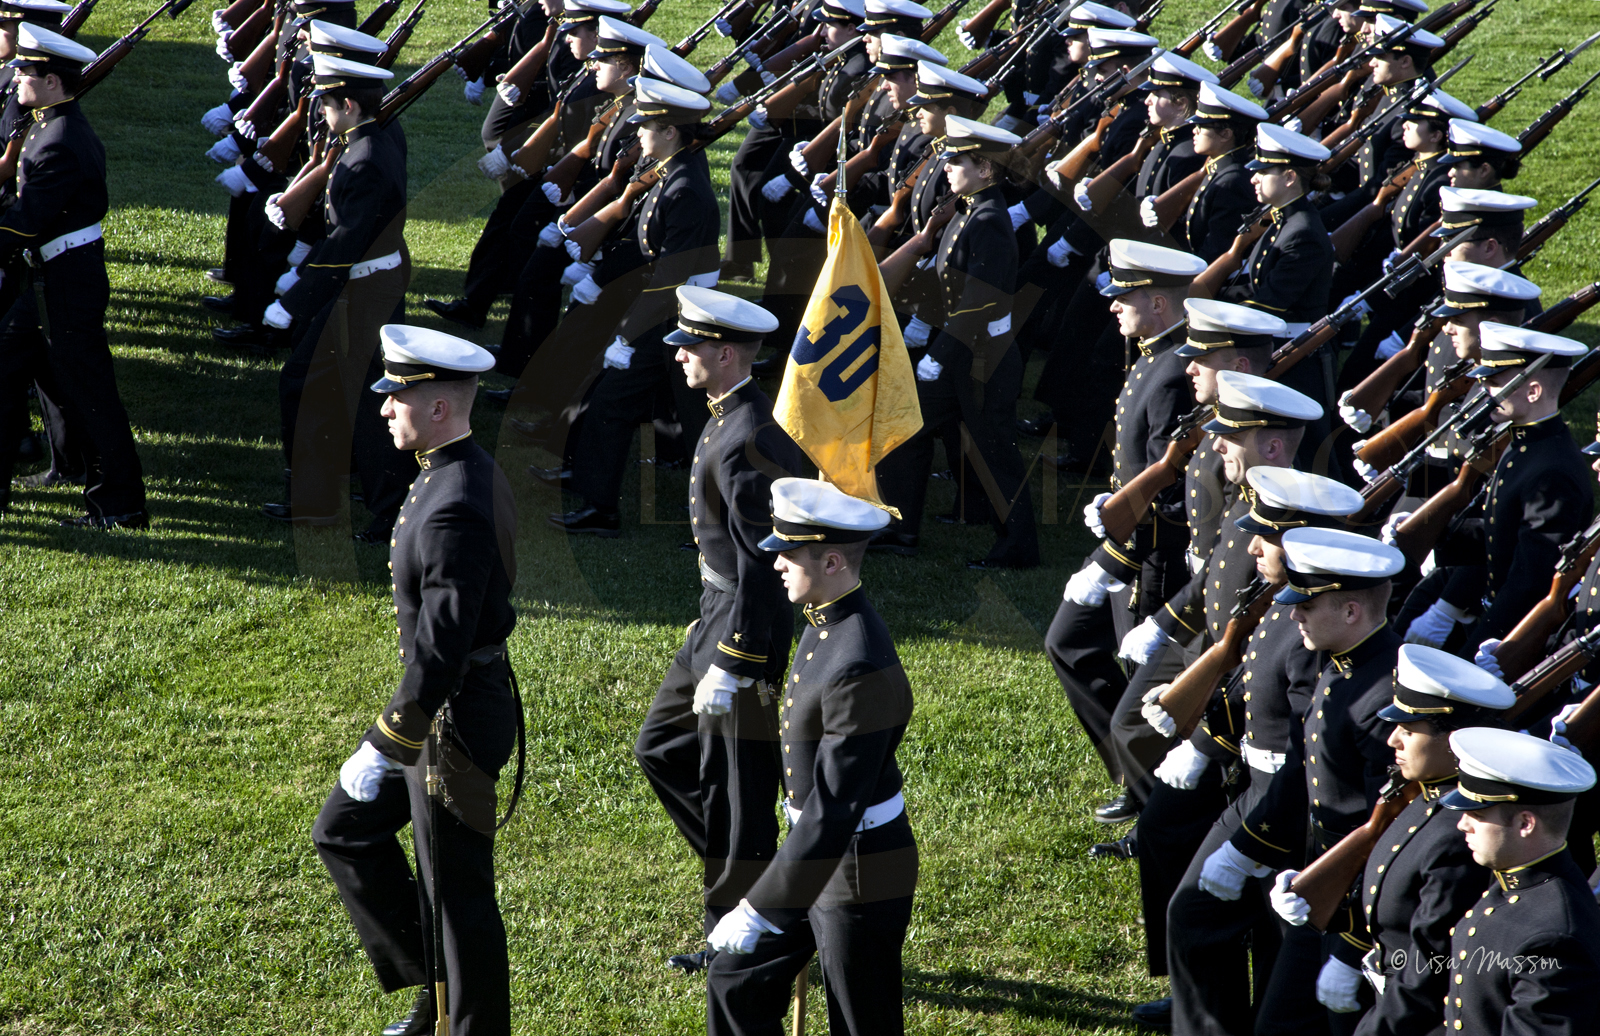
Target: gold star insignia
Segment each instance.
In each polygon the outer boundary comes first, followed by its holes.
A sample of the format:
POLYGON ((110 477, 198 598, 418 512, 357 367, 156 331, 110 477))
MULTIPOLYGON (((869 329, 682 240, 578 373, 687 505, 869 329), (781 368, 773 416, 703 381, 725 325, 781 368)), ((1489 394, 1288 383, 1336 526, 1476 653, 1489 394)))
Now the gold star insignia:
POLYGON ((390 714, 391 723, 397 726, 402 722, 402 715, 397 711, 395 711, 390 714))
POLYGON ((734 632, 732 635, 732 640, 736 643, 742 642, 744 638, 742 633, 738 632, 734 632))

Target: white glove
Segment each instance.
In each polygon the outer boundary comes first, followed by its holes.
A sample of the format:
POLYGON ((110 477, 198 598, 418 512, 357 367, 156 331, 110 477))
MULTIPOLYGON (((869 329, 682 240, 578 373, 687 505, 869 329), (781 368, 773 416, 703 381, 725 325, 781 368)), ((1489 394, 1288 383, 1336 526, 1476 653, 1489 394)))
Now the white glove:
POLYGON ((275 286, 275 293, 280 297, 288 293, 301 277, 297 268, 291 268, 277 279, 275 286))
POLYGON ((227 62, 233 62, 235 58, 229 46, 229 40, 232 34, 232 30, 227 30, 220 34, 215 45, 215 51, 221 59, 227 62))
POLYGON ((830 203, 828 193, 821 186, 821 182, 825 179, 827 174, 818 173, 812 176, 809 185, 809 192, 814 201, 823 208, 827 209, 830 203))
POLYGON ((1208 38, 1202 45, 1201 50, 1207 57, 1216 62, 1221 63, 1225 63, 1224 57, 1216 41, 1208 38))
POLYGON ((553 221, 542 229, 537 240, 539 246, 550 248, 555 248, 561 246, 563 239, 559 225, 553 221))
POLYGON ((747 118, 751 126, 761 129, 766 129, 769 125, 769 121, 767 112, 764 106, 758 106, 750 112, 747 118))
POLYGON ((202 127, 215 136, 225 136, 231 131, 233 113, 228 105, 224 103, 206 111, 201 117, 202 127))
POLYGON ((750 907, 747 900, 741 899, 739 905, 722 917, 707 940, 710 947, 718 952, 734 954, 748 954, 753 952, 760 933, 783 934, 780 930, 770 924, 750 907))
POLYGON ((1142 699, 1141 714, 1149 726, 1164 737, 1173 737, 1176 732, 1176 724, 1169 714, 1159 705, 1159 697, 1172 685, 1162 684, 1147 691, 1142 699))
POLYGON ((1043 126, 1051 120, 1051 113, 1047 110, 1041 110, 1035 114, 1035 121, 1038 126, 1043 126))
POLYGON ((481 106, 482 98, 486 88, 485 81, 481 77, 473 81, 464 84, 464 96, 467 102, 475 106, 481 106))
POLYGON ((1261 82, 1256 78, 1254 74, 1250 74, 1247 78, 1247 87, 1251 95, 1259 99, 1266 96, 1266 92, 1261 82))
POLYGON ((1380 538, 1383 543, 1390 546, 1396 546, 1398 528, 1411 516, 1412 512, 1406 511, 1393 513, 1380 529, 1380 538))
POLYGON ((242 73, 242 62, 235 62, 227 73, 227 77, 234 90, 244 92, 249 89, 249 81, 242 73))
POLYGON ((1246 880, 1250 878, 1261 878, 1272 872, 1270 868, 1259 864, 1244 855, 1229 842, 1225 842, 1205 860, 1198 883, 1200 888, 1221 900, 1236 901, 1240 898, 1246 880))
POLYGON ((228 134, 222 137, 206 151, 206 156, 219 164, 230 165, 238 161, 243 156, 232 134, 228 134))
POLYGON ((1091 561, 1082 569, 1070 577, 1065 586, 1063 595, 1064 599, 1086 607, 1098 607, 1104 604, 1110 592, 1120 590, 1125 584, 1117 580, 1096 563, 1091 561))
POLYGON ((1036 106, 1040 99, 1040 94, 1033 92, 1024 90, 1022 95, 1025 105, 1029 107, 1036 106))
POLYGON ((929 382, 936 381, 942 373, 942 365, 929 355, 924 355, 917 365, 915 371, 915 376, 918 381, 929 382))
POLYGON ((358 748, 340 767, 339 784, 349 797, 359 802, 371 802, 376 799, 381 781, 385 774, 404 769, 403 765, 387 758, 370 743, 364 741, 358 748))
MULTIPOLYGON (((1361 320, 1371 315, 1372 311, 1371 306, 1365 299, 1354 305, 1352 312, 1352 319, 1361 320)), ((1340 302, 1336 309, 1341 309, 1345 306, 1350 304, 1358 297, 1359 292, 1345 296, 1340 302)))
POLYGON ((1090 178, 1086 177, 1075 183, 1072 192, 1074 200, 1084 212, 1090 212, 1094 209, 1089 193, 1090 178))
POLYGON ((1286 870, 1278 873, 1274 881, 1273 887, 1269 894, 1269 900, 1273 909, 1280 917, 1291 925, 1302 926, 1308 922, 1310 911, 1310 905, 1305 899, 1290 890, 1290 886, 1300 873, 1296 870, 1286 870))
POLYGON ((1077 251, 1062 237, 1048 247, 1047 254, 1047 259, 1054 267, 1063 268, 1067 266, 1071 257, 1077 251))
POLYGON ((215 178, 232 196, 238 197, 245 193, 255 193, 258 189, 241 167, 236 165, 229 168, 215 178))
POLYGON ((963 22, 957 33, 959 41, 970 51, 976 51, 982 48, 975 36, 968 32, 963 22))
POLYGON ((570 239, 564 240, 564 247, 570 258, 574 261, 584 261, 582 253, 582 248, 579 243, 570 239))
POLYGON ((1381 341, 1376 348, 1375 354, 1378 360, 1387 360, 1402 351, 1406 343, 1397 332, 1392 332, 1381 341))
POLYGON ((734 29, 731 22, 724 18, 719 17, 714 19, 713 25, 718 34, 726 38, 731 38, 734 34, 734 29))
POLYGON ((275 301, 264 312, 262 319, 265 324, 280 329, 288 329, 292 323, 292 316, 279 302, 275 301))
POLYGON ((1567 723, 1580 707, 1580 703, 1572 703, 1563 707, 1552 721, 1549 741, 1556 746, 1581 754, 1565 735, 1567 731, 1567 723))
POLYGON ((822 223, 819 216, 814 208, 807 207, 802 220, 803 226, 817 233, 826 233, 826 228, 822 223))
POLYGON ((245 108, 235 114, 232 121, 233 127, 240 135, 252 140, 256 139, 258 135, 253 122, 248 113, 249 109, 245 108))
POLYGON ((1122 640, 1118 655, 1140 664, 1147 664, 1154 658, 1159 648, 1167 644, 1174 643, 1173 638, 1158 626, 1152 616, 1130 631, 1122 640))
POLYGON ((1363 972, 1346 964, 1335 957, 1330 957, 1323 966, 1317 980, 1316 995, 1318 1002, 1334 1013, 1351 1013, 1361 1010, 1358 993, 1364 981, 1363 972))
POLYGON ((808 164, 803 155, 803 150, 811 142, 808 140, 796 142, 792 147, 788 158, 790 166, 803 177, 809 178, 811 174, 808 164))
POLYGON ((731 80, 718 87, 713 96, 714 101, 725 106, 732 105, 741 95, 737 86, 731 80))
POLYGON ((1204 772, 1210 761, 1189 741, 1185 740, 1174 746, 1154 772, 1154 776, 1169 786, 1179 790, 1193 790, 1198 787, 1199 778, 1204 772))
POLYGON ((587 277, 591 278, 596 266, 590 262, 575 262, 565 267, 561 276, 561 283, 563 287, 574 287, 581 281, 587 277))
POLYGON ((1505 681, 1505 675, 1497 659, 1497 652, 1503 641, 1499 639, 1490 638, 1481 643, 1475 653, 1473 661, 1476 666, 1498 679, 1505 681))
POLYGON ((548 201, 553 205, 558 206, 562 204, 563 198, 560 187, 554 183, 542 182, 540 186, 541 191, 548 201))
POLYGON ((1302 133, 1303 128, 1302 121, 1297 115, 1285 121, 1282 125, 1291 132, 1296 133, 1302 133))
POLYGON ((932 328, 929 324, 917 317, 913 317, 902 329, 902 339, 908 347, 921 347, 926 346, 931 336, 932 328))
POLYGON ((1372 415, 1362 409, 1352 406, 1347 402, 1353 391, 1349 390, 1340 397, 1338 408, 1341 419, 1351 428, 1358 433, 1364 434, 1370 429, 1372 422, 1372 415))
POLYGON ((765 69, 763 69, 758 72, 764 86, 771 86, 777 81, 778 76, 765 69))
POLYGON ((794 185, 785 174, 779 174, 767 182, 762 189, 762 196, 769 203, 778 203, 794 189, 794 185))
MULTIPOLYGON (((1353 455, 1352 460, 1353 466, 1359 475, 1369 484, 1375 481, 1381 473, 1378 468, 1362 460, 1358 455, 1353 455)), ((1359 454, 1369 440, 1362 439, 1352 444, 1352 450, 1353 454, 1359 454)))
POLYGON ((1436 555, 1434 551, 1430 551, 1419 566, 1419 578, 1425 578, 1437 570, 1437 566, 1436 555))
POLYGON ((510 167, 510 161, 502 146, 498 146, 478 160, 477 165, 481 172, 488 178, 492 180, 500 180, 508 174, 510 167))
POLYGON ((1024 204, 1020 202, 1007 208, 1007 212, 1011 219, 1011 224, 1014 231, 1018 229, 1024 224, 1030 221, 1031 218, 1024 204))
POLYGON ((1386 274, 1391 272, 1396 264, 1400 259, 1402 254, 1400 249, 1397 248, 1392 250, 1384 259, 1382 265, 1383 272, 1386 274))
POLYGON ((1156 196, 1147 196, 1140 201, 1139 212, 1142 224, 1147 228, 1155 229, 1158 225, 1159 217, 1156 208, 1156 196))
MULTIPOLYGON (((297 267, 307 259, 312 249, 311 244, 303 241, 297 241, 288 256, 288 262, 290 266, 297 267)), ((269 200, 269 204, 276 201, 282 195, 273 195, 269 200)))
MULTIPOLYGON (((269 196, 264 205, 264 213, 272 224, 280 230, 287 230, 286 217, 278 203, 282 196, 281 192, 269 196)), ((304 242, 296 244, 297 249, 304 242)), ((310 246, 306 246, 308 253, 310 246)), ((294 265, 298 265, 297 261, 294 265)))
POLYGON ((1105 539, 1107 535, 1101 515, 1101 508, 1114 495, 1106 491, 1096 495, 1090 503, 1084 507, 1084 522, 1087 528, 1099 539, 1105 539))
POLYGON ((597 301, 601 293, 601 288, 590 275, 574 285, 571 294, 572 300, 581 304, 589 305, 597 301))
POLYGON ((1440 599, 1413 621, 1407 630, 1404 638, 1405 642, 1441 648, 1455 626, 1465 615, 1463 610, 1440 599))
POLYGON ((213 9, 211 17, 211 23, 215 33, 220 34, 232 31, 232 28, 223 18, 226 8, 222 9, 213 9))
POLYGON ((495 90, 498 96, 509 106, 514 106, 519 102, 521 95, 521 90, 516 84, 502 81, 496 85, 495 90))
MULTIPOLYGON (((694 714, 715 716, 724 715, 732 710, 733 696, 743 685, 754 682, 748 678, 741 679, 713 664, 696 686, 693 707, 694 714)), ((633 351, 619 336, 607 350, 607 366, 613 366, 609 360, 613 349, 625 350, 630 358, 633 351)), ((617 365, 618 369, 624 369, 629 365, 626 357, 621 364, 617 365)))

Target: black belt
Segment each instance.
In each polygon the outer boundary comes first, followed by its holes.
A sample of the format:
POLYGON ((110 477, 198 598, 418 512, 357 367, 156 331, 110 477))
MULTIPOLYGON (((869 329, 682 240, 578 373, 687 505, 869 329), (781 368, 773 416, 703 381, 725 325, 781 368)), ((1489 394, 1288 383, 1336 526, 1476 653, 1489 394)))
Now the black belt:
POLYGON ((703 581, 720 592, 727 594, 735 593, 738 581, 722 575, 709 566, 705 557, 702 553, 699 557, 699 569, 703 581))
POLYGON ((470 654, 467 660, 469 668, 474 669, 486 667, 508 656, 505 641, 478 649, 470 654))

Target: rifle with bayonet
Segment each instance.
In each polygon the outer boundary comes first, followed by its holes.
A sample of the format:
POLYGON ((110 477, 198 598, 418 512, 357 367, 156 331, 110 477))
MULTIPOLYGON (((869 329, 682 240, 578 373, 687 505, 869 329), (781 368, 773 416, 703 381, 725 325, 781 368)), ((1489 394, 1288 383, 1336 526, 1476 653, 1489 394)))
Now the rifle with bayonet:
POLYGON ((1242 10, 1251 4, 1252 0, 1235 0, 1226 6, 1174 48, 1173 52, 1187 58, 1206 41, 1223 19, 1242 10))
POLYGON ((864 38, 858 36, 819 56, 814 56, 803 63, 797 63, 775 83, 763 88, 766 99, 764 105, 769 123, 790 118, 797 107, 817 90, 822 80, 826 65, 831 64, 852 47, 863 42, 864 38), (798 69, 804 70, 798 75, 791 75, 798 69), (770 88, 781 83, 781 88, 776 90, 770 88))
POLYGON ((1576 105, 1584 99, 1595 82, 1600 79, 1599 70, 1566 97, 1556 103, 1518 136, 1524 153, 1544 140, 1550 133, 1571 111, 1576 105))
POLYGON ((1269 39, 1257 44, 1237 57, 1218 73, 1219 85, 1229 90, 1249 72, 1262 62, 1264 56, 1280 47, 1288 47, 1290 55, 1294 52, 1305 30, 1306 14, 1269 39))
POLYGON ((270 3, 262 3, 235 29, 224 30, 220 35, 219 57, 225 51, 229 59, 242 55, 247 56, 253 52, 273 24, 277 5, 270 3))
POLYGON ((971 18, 959 23, 958 30, 973 39, 976 45, 969 47, 974 50, 986 48, 1001 18, 1011 7, 1011 0, 991 0, 971 18))
MULTIPOLYGON (((1366 65, 1371 53, 1380 47, 1410 37, 1416 30, 1415 26, 1403 24, 1356 50, 1344 59, 1325 67, 1281 100, 1268 107, 1268 121, 1281 123, 1286 118, 1304 109, 1326 89, 1352 72, 1361 73, 1355 82, 1359 83, 1368 73, 1366 65)), ((1302 125, 1309 125, 1308 120, 1302 119, 1302 125)))
POLYGON ((714 30, 718 30, 722 27, 727 27, 731 35, 732 25, 724 17, 746 0, 729 0, 704 22, 699 25, 681 41, 671 49, 680 56, 685 56, 694 50, 702 40, 714 30), (721 22, 722 26, 717 25, 721 22))
POLYGON ((259 10, 266 9, 270 18, 274 5, 266 0, 234 0, 231 4, 224 9, 213 12, 212 23, 214 29, 219 36, 241 28, 259 10))
POLYGON ((1527 73, 1492 98, 1476 108, 1475 113, 1479 122, 1486 122, 1497 114, 1519 94, 1526 83, 1535 76, 1547 80, 1600 37, 1600 31, 1585 40, 1570 52, 1563 48, 1559 48, 1527 73))
MULTIPOLYGON (((1068 117, 1079 108, 1108 108, 1120 98, 1135 89, 1131 82, 1146 72, 1158 57, 1154 54, 1130 69, 1120 70, 1098 83, 1081 97, 1058 113, 1052 113, 1048 120, 1026 136, 1020 144, 1013 147, 1010 167, 1027 180, 1037 179, 1036 173, 1039 164, 1060 133, 1068 117)), ((1074 151, 1084 147, 1093 138, 1095 143, 1085 152, 1090 155, 1098 149, 1098 135, 1092 132, 1074 151)), ((1070 152, 1063 162, 1074 158, 1074 153, 1070 152)), ((1102 117, 1101 125, 1109 125, 1102 117)))
POLYGON ((760 87, 763 83, 762 72, 766 70, 763 60, 791 40, 797 28, 793 11, 784 9, 747 40, 740 44, 706 70, 705 74, 710 84, 716 87, 742 60, 749 67, 734 78, 731 85, 736 92, 734 97, 760 87))
POLYGON ((1561 206, 1550 211, 1525 232, 1518 249, 1518 262, 1523 263, 1538 253, 1549 239, 1569 222, 1571 218, 1588 205, 1588 196, 1600 186, 1600 178, 1597 178, 1561 206))
POLYGON ((357 31, 375 37, 382 33, 393 16, 398 10, 401 0, 382 0, 358 26, 357 31))
POLYGON ((1492 14, 1499 0, 1489 0, 1483 8, 1453 27, 1442 35, 1442 44, 1434 49, 1428 59, 1428 63, 1437 63, 1449 55, 1462 40, 1492 14))
POLYGON ((1115 491, 1100 508, 1100 515, 1108 541, 1120 543, 1128 542, 1160 493, 1183 477, 1189 458, 1205 436, 1203 425, 1212 417, 1212 407, 1199 406, 1182 418, 1170 436, 1162 458, 1148 466, 1115 491))
MULTIPOLYGON (((1502 723, 1515 720, 1546 698, 1550 693, 1585 668, 1600 650, 1600 625, 1583 635, 1564 645, 1524 674, 1510 686, 1518 698, 1501 716, 1502 723)), ((1568 730, 1567 737, 1574 745, 1591 743, 1595 730, 1597 691, 1591 691, 1578 711, 1584 718, 1576 725, 1578 736, 1574 737, 1576 716, 1569 717, 1566 722, 1568 730)))
POLYGON ((463 54, 477 42, 483 42, 478 38, 482 33, 486 39, 513 18, 518 10, 514 5, 508 5, 462 37, 459 41, 416 69, 384 97, 377 119, 380 124, 386 124, 394 119, 426 92, 448 68, 458 64, 463 54))
POLYGON ((1210 46, 1204 48, 1207 56, 1216 61, 1226 63, 1232 59, 1235 51, 1247 32, 1259 21, 1264 7, 1264 0, 1253 0, 1224 26, 1212 34, 1208 42, 1210 46))
POLYGON ((1228 673, 1241 664, 1248 641, 1271 605, 1278 587, 1256 574, 1246 586, 1236 591, 1236 601, 1222 635, 1168 684, 1158 697, 1157 702, 1175 723, 1178 740, 1187 740, 1199 724, 1216 690, 1228 673))
POLYGON ((921 41, 928 44, 932 44, 955 18, 969 0, 951 0, 947 4, 933 15, 928 21, 919 35, 921 41))
POLYGON ((560 21, 553 19, 548 22, 544 36, 517 60, 499 79, 499 83, 513 88, 518 92, 512 96, 520 98, 521 93, 528 91, 538 80, 545 70, 560 27, 560 21))
POLYGON ((72 7, 62 19, 59 30, 60 34, 69 38, 73 38, 92 12, 99 0, 80 0, 77 4, 72 7))

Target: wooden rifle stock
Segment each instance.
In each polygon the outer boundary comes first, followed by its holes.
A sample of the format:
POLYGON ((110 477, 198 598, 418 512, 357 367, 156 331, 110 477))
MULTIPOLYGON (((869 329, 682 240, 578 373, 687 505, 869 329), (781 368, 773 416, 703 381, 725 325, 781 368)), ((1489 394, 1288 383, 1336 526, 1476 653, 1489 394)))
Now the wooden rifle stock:
POLYGON ((559 26, 554 19, 549 24, 544 35, 539 42, 532 47, 501 77, 500 81, 514 85, 521 91, 527 92, 544 72, 559 26))
POLYGON ((1382 791, 1369 819, 1360 827, 1346 835, 1304 868, 1290 885, 1290 890, 1305 899, 1310 907, 1309 923, 1319 931, 1326 930, 1334 915, 1363 871, 1368 857, 1390 825, 1422 791, 1418 782, 1405 782, 1393 768, 1391 778, 1382 791))
POLYGON ((382 0, 359 26, 357 31, 376 37, 385 29, 393 16, 398 10, 401 0, 382 0))
POLYGON ((910 202, 916 181, 928 163, 934 159, 931 149, 895 188, 888 207, 874 222, 872 229, 867 234, 867 240, 875 247, 885 247, 910 215, 910 202))
POLYGON ((1358 94, 1347 119, 1322 138, 1321 143, 1335 153, 1320 166, 1322 172, 1330 173, 1355 156, 1370 137, 1370 133, 1361 132, 1362 123, 1373 113, 1382 94, 1376 89, 1370 89, 1358 94))
POLYGON ((1545 112, 1518 135, 1524 158, 1529 150, 1541 143, 1550 133, 1571 111, 1576 104, 1584 98, 1592 84, 1600 77, 1599 71, 1582 85, 1545 112))
POLYGON ((278 205, 284 216, 287 229, 297 231, 326 189, 333 167, 337 162, 344 148, 343 143, 334 143, 320 161, 298 177, 279 196, 278 205))
POLYGON ((1338 261, 1344 263, 1349 261, 1370 229, 1387 214, 1388 207, 1404 188, 1416 171, 1416 164, 1411 164, 1393 177, 1379 189, 1375 198, 1329 235, 1338 261))
MULTIPOLYGON (((510 163, 520 169, 525 177, 537 176, 544 169, 557 137, 563 105, 558 101, 551 113, 527 139, 509 157, 510 163)), ((562 196, 566 194, 570 188, 562 188, 562 196)))
POLYGON ((955 198, 951 197, 934 209, 925 226, 891 254, 879 263, 879 270, 886 289, 890 295, 898 293, 904 285, 920 258, 929 247, 937 247, 937 235, 953 216, 955 211, 955 198))
POLYGON ((414 8, 386 40, 386 48, 383 54, 373 63, 377 66, 387 69, 392 67, 404 46, 408 42, 421 18, 426 0, 419 0, 414 8))
POLYGON ((1270 223, 1270 212, 1264 205, 1237 236, 1229 249, 1215 260, 1190 284, 1190 298, 1214 298, 1221 289, 1242 267, 1255 243, 1265 232, 1270 223))
POLYGON ((1440 29, 1452 23, 1477 4, 1481 0, 1452 0, 1442 6, 1431 11, 1417 21, 1416 28, 1437 34, 1440 29))
POLYGON ((1263 6, 1262 0, 1253 0, 1223 27, 1212 35, 1211 41, 1220 53, 1223 63, 1231 60, 1235 51, 1245 35, 1260 19, 1263 6))
POLYGON ((240 65, 239 73, 246 83, 246 93, 257 93, 265 86, 274 69, 277 43, 276 34, 270 33, 262 38, 240 65))
POLYGON ((1402 459, 1416 444, 1436 429, 1446 407, 1451 403, 1465 396, 1474 383, 1472 379, 1462 376, 1448 381, 1439 388, 1432 391, 1423 405, 1395 420, 1386 428, 1372 436, 1357 454, 1364 463, 1376 468, 1385 469, 1402 459))
POLYGON ((1600 188, 1600 177, 1560 206, 1550 211, 1532 227, 1526 230, 1519 245, 1517 259, 1524 262, 1538 252, 1548 240, 1564 226, 1568 221, 1588 204, 1587 199, 1592 192, 1600 188))
POLYGON ((1314 137, 1316 130, 1338 106, 1346 100, 1359 86, 1369 73, 1366 68, 1362 67, 1347 72, 1344 77, 1328 88, 1323 90, 1299 111, 1302 128, 1314 137))
POLYGON ((1155 209, 1158 229, 1164 232, 1168 231, 1188 209, 1199 190, 1208 172, 1207 166, 1203 166, 1156 197, 1153 203, 1155 209))
POLYGON ((931 45, 955 18, 969 0, 951 0, 943 8, 934 14, 924 27, 919 37, 921 41, 931 45))
MULTIPOLYGON (((637 28, 642 28, 659 6, 662 0, 644 0, 626 18, 627 22, 637 28)), ((748 13, 745 17, 744 27, 748 28, 749 19, 754 15, 754 6, 748 3, 740 5, 748 8, 748 13)), ((737 29, 734 34, 737 38, 739 33, 737 29)))
POLYGON ((1305 26, 1303 22, 1296 24, 1290 37, 1267 57, 1251 74, 1251 78, 1258 84, 1259 92, 1256 96, 1265 97, 1271 93, 1287 67, 1298 54, 1305 32, 1305 26))
POLYGON ((1454 50, 1461 40, 1477 28, 1494 11, 1492 6, 1476 14, 1471 18, 1452 28, 1442 36, 1443 43, 1434 49, 1429 59, 1430 63, 1438 63, 1454 50))
POLYGON ((1202 424, 1198 422, 1180 437, 1169 442, 1161 459, 1142 470, 1114 493, 1099 509, 1108 540, 1122 544, 1132 538, 1138 525, 1161 492, 1183 477, 1188 460, 1205 436, 1202 424))
POLYGON ((1120 111, 1120 107, 1116 107, 1100 118, 1092 131, 1088 134, 1064 156, 1051 166, 1064 186, 1076 183, 1091 171, 1099 154, 1106 133, 1120 111))
POLYGON ((588 219, 622 194, 629 181, 630 174, 641 156, 641 149, 636 144, 614 162, 611 173, 602 179, 560 217, 561 221, 569 230, 581 227, 588 219))
POLYGON ((288 72, 280 72, 257 96, 241 117, 235 120, 235 126, 254 140, 268 133, 269 120, 275 117, 286 101, 288 90, 288 72))
POLYGON ((788 119, 803 101, 816 91, 824 74, 822 70, 818 70, 787 84, 768 99, 765 104, 769 122, 788 119))
POLYGON ((1507 440, 1503 438, 1480 456, 1463 463, 1455 479, 1430 497, 1396 528, 1396 546, 1411 564, 1418 565, 1436 545, 1453 518, 1472 502, 1478 491, 1479 484, 1498 460, 1507 440))
MULTIPOLYGON (((763 82, 760 74, 762 70, 774 71, 767 66, 766 60, 769 55, 790 44, 799 30, 785 11, 778 17, 786 19, 774 29, 764 29, 762 37, 745 49, 736 49, 721 58, 704 72, 711 86, 717 86, 747 55, 755 60, 734 78, 733 83, 740 95, 751 93, 760 88, 763 82)), ((817 35, 815 44, 819 49, 823 41, 817 35)), ((781 70, 788 69, 786 63, 781 70)))
POLYGON ((1090 204, 1085 211, 1102 210, 1120 195, 1128 182, 1136 176, 1142 164, 1160 138, 1160 131, 1148 125, 1141 133, 1133 149, 1116 161, 1092 180, 1087 189, 1090 204))
POLYGON ((1212 644, 1174 679, 1157 699, 1160 706, 1174 721, 1178 738, 1185 741, 1198 726, 1214 693, 1228 673, 1242 662, 1245 646, 1272 603, 1277 587, 1268 583, 1258 575, 1238 594, 1239 602, 1233 609, 1222 636, 1212 644))
MULTIPOLYGON (((1600 627, 1596 627, 1576 640, 1568 643, 1530 669, 1510 686, 1518 699, 1501 714, 1501 721, 1508 724, 1539 704, 1551 692, 1588 665, 1600 648, 1600 627)), ((1568 740, 1573 741, 1570 718, 1568 740)))
POLYGON ((649 190, 659 178, 658 167, 652 167, 631 180, 622 191, 620 196, 609 202, 593 215, 586 219, 567 235, 568 240, 577 243, 580 249, 580 261, 587 261, 593 254, 613 228, 621 224, 634 200, 649 190))
POLYGON ((1593 747, 1600 732, 1600 689, 1590 691, 1574 713, 1565 720, 1566 731, 1565 736, 1572 745, 1585 753, 1593 747))
POLYGON ((465 49, 455 57, 454 63, 460 74, 466 81, 473 82, 482 77, 489 63, 502 42, 498 29, 493 29, 465 49))
POLYGON ((238 27, 228 34, 227 41, 229 52, 235 55, 243 54, 247 56, 253 52, 267 33, 274 21, 274 4, 263 4, 238 27))
POLYGON ((16 176, 22 145, 26 136, 27 126, 32 120, 20 120, 7 142, 3 155, 0 155, 0 183, 8 182, 16 176))
POLYGON ((1342 401, 1375 416, 1382 410, 1404 382, 1425 362, 1433 342, 1442 329, 1445 318, 1426 316, 1427 309, 1414 328, 1405 346, 1397 353, 1386 360, 1347 393, 1342 401))
POLYGON ((270 19, 275 5, 264 0, 235 0, 216 17, 222 24, 235 31, 259 9, 266 8, 270 19))
POLYGON ((470 82, 479 78, 498 43, 493 44, 483 55, 483 65, 476 66, 475 72, 462 63, 468 53, 496 36, 497 31, 518 9, 512 4, 496 13, 462 37, 459 41, 421 65, 385 95, 376 120, 381 124, 386 124, 396 117, 431 87, 448 68, 455 65, 470 82), (484 33, 483 37, 469 44, 478 33, 484 33))
POLYGON ((971 18, 960 23, 959 28, 972 36, 980 48, 985 46, 995 30, 1000 19, 1010 7, 1012 0, 991 0, 971 18))
MULTIPOLYGON (((602 138, 620 114, 622 105, 615 101, 604 107, 595 117, 583 140, 565 154, 544 173, 543 181, 559 188, 563 197, 572 190, 587 163, 593 158, 602 138)), ((538 170, 529 168, 528 175, 535 175, 538 170)), ((545 156, 546 161, 550 152, 546 149, 545 156)))
POLYGON ((854 123, 866 105, 870 94, 879 86, 880 76, 869 76, 859 91, 847 102, 843 111, 804 146, 801 155, 811 173, 827 172, 836 165, 840 134, 846 132, 845 126, 854 123))
POLYGON ((1181 56, 1188 57, 1205 42, 1207 36, 1221 21, 1231 11, 1236 11, 1243 8, 1240 2, 1230 3, 1187 37, 1176 47, 1171 50, 1181 56))
POLYGON ((1527 322, 1527 326, 1545 333, 1557 334, 1575 321, 1577 317, 1600 301, 1600 282, 1594 282, 1580 289, 1527 322))
POLYGON ((1555 567, 1550 590, 1503 640, 1493 654, 1507 683, 1518 680, 1543 658, 1546 643, 1567 618, 1569 597, 1600 548, 1600 519, 1562 547, 1562 554, 1555 567))
MULTIPOLYGON (((799 62, 819 52, 826 44, 825 37, 820 33, 810 33, 774 54, 770 59, 763 58, 763 68, 774 75, 782 75, 799 62)), ((759 87, 759 82, 750 90, 741 89, 741 94, 746 95, 759 87)))
POLYGON ((270 137, 259 146, 254 157, 258 165, 270 172, 286 171, 288 163, 293 154, 295 146, 305 131, 309 115, 309 94, 302 97, 296 106, 272 133, 270 137))

